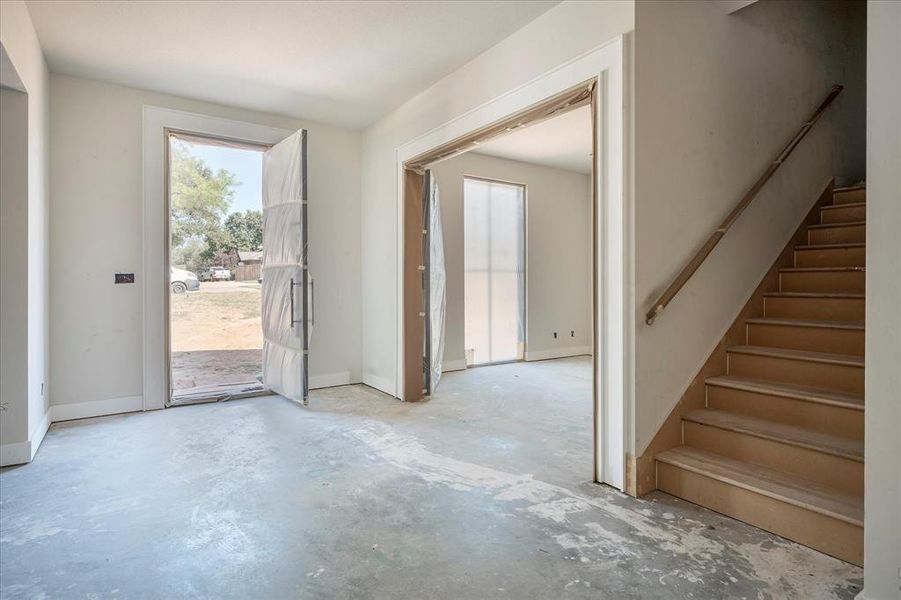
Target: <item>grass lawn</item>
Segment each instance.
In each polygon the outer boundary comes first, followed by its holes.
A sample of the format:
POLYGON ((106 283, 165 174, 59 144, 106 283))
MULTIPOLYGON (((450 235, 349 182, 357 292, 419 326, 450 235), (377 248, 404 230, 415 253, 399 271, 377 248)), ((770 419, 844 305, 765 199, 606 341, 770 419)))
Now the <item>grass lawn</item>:
POLYGON ((262 342, 260 292, 260 284, 240 282, 223 282, 219 283, 202 283, 200 291, 170 295, 171 319, 171 351, 196 351, 242 349, 262 349, 262 342))

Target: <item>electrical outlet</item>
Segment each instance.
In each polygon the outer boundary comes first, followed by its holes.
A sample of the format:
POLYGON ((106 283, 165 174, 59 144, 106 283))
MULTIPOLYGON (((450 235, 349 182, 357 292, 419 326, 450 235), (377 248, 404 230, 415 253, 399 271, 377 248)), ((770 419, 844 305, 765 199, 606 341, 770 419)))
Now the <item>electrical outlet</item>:
POLYGON ((558 335, 556 331, 552 333, 554 334, 553 335, 554 339, 557 339, 558 337, 558 335))
POLYGON ((571 338, 574 337, 574 330, 571 330, 571 338))

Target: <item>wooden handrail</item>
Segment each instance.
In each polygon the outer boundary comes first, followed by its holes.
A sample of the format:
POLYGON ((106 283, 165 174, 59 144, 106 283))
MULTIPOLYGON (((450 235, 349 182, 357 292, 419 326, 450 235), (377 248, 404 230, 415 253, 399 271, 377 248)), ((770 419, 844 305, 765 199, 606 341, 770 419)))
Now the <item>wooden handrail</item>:
POLYGON ((843 89, 842 85, 834 85, 830 92, 807 121, 802 126, 798 132, 745 194, 740 201, 692 258, 654 304, 652 309, 646 313, 646 324, 652 325, 661 312, 672 300, 702 264, 722 238, 767 182, 793 151, 828 107, 843 89))

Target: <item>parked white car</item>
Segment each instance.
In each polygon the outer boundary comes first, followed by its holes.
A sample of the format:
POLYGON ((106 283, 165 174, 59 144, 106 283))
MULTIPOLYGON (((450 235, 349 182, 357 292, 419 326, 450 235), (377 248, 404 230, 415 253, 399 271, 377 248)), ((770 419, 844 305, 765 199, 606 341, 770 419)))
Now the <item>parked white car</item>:
POLYGON ((209 268, 209 276, 212 281, 226 281, 231 280, 231 271, 227 268, 219 266, 214 266, 209 268))
POLYGON ((200 283, 196 275, 192 272, 172 267, 170 267, 170 288, 173 293, 184 293, 187 291, 195 291, 199 289, 200 283))

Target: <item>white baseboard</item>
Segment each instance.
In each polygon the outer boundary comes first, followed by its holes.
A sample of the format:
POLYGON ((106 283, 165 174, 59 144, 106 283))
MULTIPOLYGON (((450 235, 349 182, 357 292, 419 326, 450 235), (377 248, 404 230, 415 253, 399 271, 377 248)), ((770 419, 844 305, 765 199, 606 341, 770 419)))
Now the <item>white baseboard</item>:
POLYGON ((546 350, 530 351, 526 351, 524 357, 524 361, 533 361, 555 359, 576 356, 591 355, 591 346, 585 346, 583 347, 575 347, 555 348, 546 350))
POLYGON ((41 420, 35 427, 30 434, 30 439, 25 441, 5 444, 0 445, 0 467, 29 463, 33 459, 43 440, 51 424, 51 411, 48 409, 41 420))
POLYGON ((394 381, 369 373, 363 372, 362 383, 375 389, 395 397, 395 388, 394 381))
POLYGON ((444 361, 442 365, 442 372, 444 373, 465 370, 467 367, 465 359, 456 360, 444 361))
POLYGON ((349 371, 342 372, 312 376, 310 378, 310 389, 315 389, 338 386, 344 385, 348 385, 352 383, 351 376, 349 371))
POLYGON ((0 445, 0 467, 29 463, 31 459, 31 441, 24 441, 22 442, 9 443, 0 445))
POLYGON ((143 395, 132 396, 87 402, 53 405, 51 409, 53 422, 63 421, 132 412, 143 411, 143 395))
POLYGON ((30 460, 33 459, 39 448, 52 422, 52 407, 48 407, 48 408, 41 420, 32 432, 30 442, 31 446, 30 451, 30 460))

